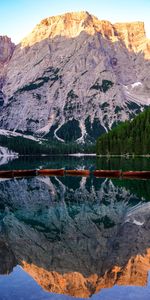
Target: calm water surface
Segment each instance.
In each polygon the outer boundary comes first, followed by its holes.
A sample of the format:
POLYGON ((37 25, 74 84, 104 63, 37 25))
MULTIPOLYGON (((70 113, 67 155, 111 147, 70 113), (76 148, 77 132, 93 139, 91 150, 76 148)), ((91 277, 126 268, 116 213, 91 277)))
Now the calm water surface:
MULTIPOLYGON (((149 276, 150 264, 150 180, 140 180, 102 179, 91 176, 87 178, 83 177, 40 177, 0 180, 0 300, 26 300, 71 299, 75 298, 80 299, 90 297, 94 300, 128 300, 132 299, 143 300, 150 300, 150 280, 149 276)), ((113 158, 109 160, 103 158, 97 159, 93 157, 47 157, 37 158, 23 157, 5 164, 1 161, 0 169, 63 168, 69 169, 76 168, 86 168, 92 170, 97 168, 104 169, 143 170, 150 170, 150 159, 141 158, 133 159, 121 159, 113 158)))

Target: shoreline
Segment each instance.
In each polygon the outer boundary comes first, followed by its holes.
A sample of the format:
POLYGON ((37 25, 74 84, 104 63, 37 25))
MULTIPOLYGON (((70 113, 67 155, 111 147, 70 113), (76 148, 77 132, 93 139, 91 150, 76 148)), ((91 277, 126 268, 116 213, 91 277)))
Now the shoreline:
POLYGON ((108 157, 106 158, 116 157, 121 158, 119 157, 126 158, 134 158, 141 157, 150 158, 150 154, 141 155, 143 154, 135 155, 132 154, 128 155, 123 154, 121 155, 117 155, 113 154, 111 155, 106 155, 98 154, 100 155, 96 155, 96 157, 108 157))
POLYGON ((20 154, 19 156, 19 154, 1 155, 0 154, 0 158, 16 158, 16 159, 20 157, 60 157, 64 156, 69 157, 94 157, 99 158, 103 157, 110 158, 116 157, 115 158, 119 157, 117 158, 138 158, 136 157, 150 158, 150 154, 146 154, 132 155, 133 154, 128 155, 122 154, 123 155, 116 154, 108 155, 104 154, 88 153, 69 153, 67 154, 24 154, 26 155, 20 154))

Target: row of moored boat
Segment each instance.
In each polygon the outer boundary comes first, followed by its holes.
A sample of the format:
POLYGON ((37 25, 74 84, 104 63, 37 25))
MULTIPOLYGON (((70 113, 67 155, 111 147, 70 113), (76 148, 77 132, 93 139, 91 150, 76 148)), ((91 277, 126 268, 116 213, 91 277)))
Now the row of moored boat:
POLYGON ((97 177, 105 178, 133 178, 150 179, 150 171, 126 171, 124 172, 120 170, 97 170, 93 171, 87 170, 79 170, 81 169, 75 170, 74 170, 54 169, 42 169, 38 170, 14 170, 4 171, 0 171, 0 178, 10 178, 19 177, 38 176, 84 176, 88 176, 91 174, 97 177))

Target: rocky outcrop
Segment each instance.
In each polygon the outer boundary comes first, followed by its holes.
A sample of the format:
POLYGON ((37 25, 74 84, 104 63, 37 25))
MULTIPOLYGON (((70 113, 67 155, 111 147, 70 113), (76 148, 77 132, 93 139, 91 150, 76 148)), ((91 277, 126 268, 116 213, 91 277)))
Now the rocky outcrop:
MULTIPOLYGON (((143 22, 119 23, 113 24, 108 21, 100 20, 87 12, 83 11, 84 12, 72 13, 67 13, 63 15, 56 16, 47 18, 42 20, 33 30, 27 37, 23 39, 21 43, 21 47, 29 47, 37 43, 41 42, 41 40, 58 37, 74 38, 80 35, 84 31, 90 35, 94 35, 99 32, 104 38, 109 38, 113 42, 117 42, 120 40, 125 43, 127 49, 132 50, 135 52, 145 51, 149 42, 146 36, 145 30, 143 22)), ((150 52, 149 55, 150 58, 150 52)))
POLYGON ((146 58, 150 58, 150 51, 148 54, 147 49, 149 44, 150 46, 150 42, 146 37, 145 29, 144 24, 143 22, 133 22, 131 23, 118 23, 114 24, 114 27, 117 33, 119 38, 124 42, 127 48, 128 49, 135 52, 140 52, 140 51, 144 52, 146 58))
POLYGON ((16 266, 17 262, 15 258, 13 253, 7 244, 2 240, 0 240, 0 274, 6 275, 7 273, 7 275, 13 271, 14 266, 16 266))
POLYGON ((15 46, 12 42, 11 39, 6 36, 0 36, 0 89, 1 89, 4 83, 4 79, 6 74, 5 73, 5 69, 7 65, 11 58, 15 48, 15 46))
POLYGON ((79 13, 69 13, 59 16, 48 18, 44 20, 34 28, 30 35, 23 39, 21 43, 17 46, 7 68, 7 74, 2 92, 5 96, 3 109, 0 114, 1 118, 0 127, 5 129, 19 131, 39 135, 48 135, 52 139, 56 139, 62 141, 72 141, 83 142, 91 140, 94 141, 100 134, 109 130, 121 121, 132 118, 150 104, 150 93, 148 87, 150 66, 148 60, 150 55, 149 42, 146 38, 144 28, 144 24, 139 22, 134 23, 116 24, 112 24, 107 21, 102 21, 86 12, 79 13), (139 91, 138 83, 142 84, 139 91))
POLYGON ((4 63, 3 64, 9 61, 12 55, 15 48, 15 47, 14 43, 12 43, 11 39, 6 36, 0 36, 0 63, 4 63))

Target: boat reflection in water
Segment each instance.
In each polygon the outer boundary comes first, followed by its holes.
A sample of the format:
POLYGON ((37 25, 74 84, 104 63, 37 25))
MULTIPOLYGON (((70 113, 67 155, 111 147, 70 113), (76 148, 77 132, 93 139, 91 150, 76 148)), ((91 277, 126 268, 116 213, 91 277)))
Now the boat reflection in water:
POLYGON ((149 182, 145 181, 115 180, 90 177, 67 177, 44 177, 4 180, 0 181, 0 274, 10 274, 16 265, 20 265, 45 291, 83 298, 89 297, 105 288, 109 288, 115 285, 123 285, 146 286, 150 267, 150 221, 149 182))

